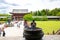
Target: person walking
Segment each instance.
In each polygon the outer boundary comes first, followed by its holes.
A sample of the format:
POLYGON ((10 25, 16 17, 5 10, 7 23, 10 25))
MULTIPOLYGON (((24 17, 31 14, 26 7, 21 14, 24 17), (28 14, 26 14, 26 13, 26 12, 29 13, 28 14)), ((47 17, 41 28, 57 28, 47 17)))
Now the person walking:
POLYGON ((18 20, 17 27, 21 28, 20 27, 21 24, 22 26, 22 21, 18 20))
POLYGON ((9 18, 8 21, 7 20, 9 27, 10 25, 11 20, 9 18))
POLYGON ((1 36, 5 37, 5 32, 3 27, 2 29, 3 35, 1 36))
POLYGON ((29 28, 28 21, 26 20, 24 20, 24 28, 29 28))
POLYGON ((2 32, 0 27, 0 35, 1 37, 1 32, 2 32))

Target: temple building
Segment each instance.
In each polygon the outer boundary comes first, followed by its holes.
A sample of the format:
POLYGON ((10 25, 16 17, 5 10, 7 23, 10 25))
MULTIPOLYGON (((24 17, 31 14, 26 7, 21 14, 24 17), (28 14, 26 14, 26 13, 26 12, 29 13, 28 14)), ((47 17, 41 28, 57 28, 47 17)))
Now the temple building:
POLYGON ((28 9, 13 9, 13 11, 9 13, 12 14, 12 19, 15 20, 23 20, 23 16, 27 14, 28 14, 28 9))

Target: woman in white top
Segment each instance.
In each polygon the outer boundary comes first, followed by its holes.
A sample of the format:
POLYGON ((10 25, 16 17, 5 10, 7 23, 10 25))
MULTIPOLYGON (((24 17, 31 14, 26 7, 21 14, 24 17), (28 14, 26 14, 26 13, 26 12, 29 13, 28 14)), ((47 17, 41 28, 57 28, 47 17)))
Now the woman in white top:
POLYGON ((22 26, 22 21, 18 20, 17 27, 21 28, 20 27, 21 24, 22 26))
POLYGON ((4 29, 9 26, 5 23, 3 24, 1 24, 0 27, 0 35, 1 37, 1 32, 3 32, 3 36, 5 36, 5 30, 4 29))

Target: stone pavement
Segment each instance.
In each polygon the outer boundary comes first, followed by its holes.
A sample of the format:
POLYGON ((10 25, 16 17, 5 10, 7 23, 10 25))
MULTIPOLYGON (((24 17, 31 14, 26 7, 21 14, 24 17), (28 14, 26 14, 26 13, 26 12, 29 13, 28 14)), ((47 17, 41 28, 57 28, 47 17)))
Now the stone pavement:
POLYGON ((60 35, 44 35, 43 40, 60 40, 60 35))
MULTIPOLYGON (((12 23, 15 25, 12 27, 8 27, 4 29, 6 34, 6 37, 10 37, 14 36, 12 37, 17 36, 23 36, 23 29, 24 31, 23 20, 22 23, 20 26, 20 28, 16 26, 18 25, 16 23, 12 23)), ((1 29, 5 23, 1 25, 0 26, 1 29)))
MULTIPOLYGON (((60 35, 43 35, 45 36, 41 39, 44 40, 60 40, 60 35)), ((24 40, 26 39, 21 36, 15 36, 13 37, 0 37, 0 40, 24 40)))
POLYGON ((23 29, 24 31, 23 20, 22 23, 20 26, 20 28, 16 26, 16 25, 15 23, 14 27, 9 27, 5 29, 6 37, 9 36, 23 36, 23 29))

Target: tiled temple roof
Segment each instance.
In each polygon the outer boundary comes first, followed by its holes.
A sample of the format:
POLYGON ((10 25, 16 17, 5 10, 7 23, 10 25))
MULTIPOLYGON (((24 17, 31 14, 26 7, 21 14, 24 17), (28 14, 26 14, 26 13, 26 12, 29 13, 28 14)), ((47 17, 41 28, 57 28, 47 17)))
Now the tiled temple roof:
POLYGON ((28 9, 13 9, 12 13, 28 13, 28 9))

